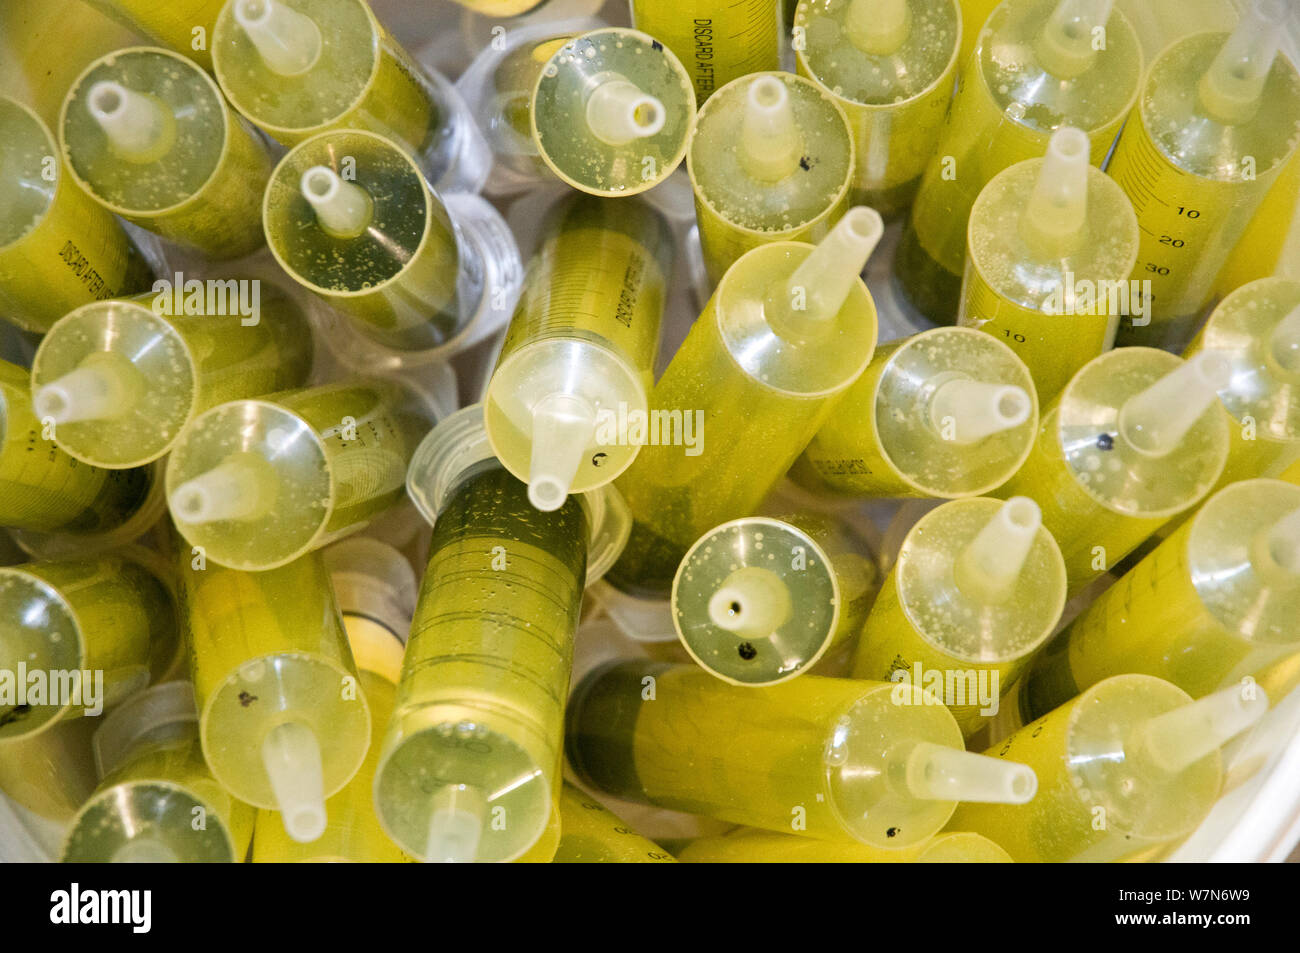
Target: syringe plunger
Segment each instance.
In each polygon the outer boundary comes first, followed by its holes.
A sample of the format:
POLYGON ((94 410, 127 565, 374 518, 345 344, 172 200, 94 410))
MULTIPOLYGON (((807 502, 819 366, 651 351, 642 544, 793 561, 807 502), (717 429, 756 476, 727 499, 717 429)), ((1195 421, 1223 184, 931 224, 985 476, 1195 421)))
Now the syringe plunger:
POLYGON ((594 433, 596 414, 587 402, 579 397, 560 393, 549 395, 533 407, 532 440, 528 496, 533 506, 542 511, 555 511, 564 504, 594 433))
POLYGON ((1248 121, 1254 116, 1259 107, 1267 78, 1278 53, 1288 6, 1281 0, 1254 0, 1199 82, 1198 93, 1201 105, 1213 118, 1228 123, 1248 121))
POLYGON ((283 76, 295 76, 307 71, 318 60, 322 46, 322 38, 319 28, 311 18, 294 10, 275 0, 235 0, 233 17, 254 45, 264 64, 273 72, 283 76))
POLYGON ((833 320, 843 306, 883 233, 883 223, 879 213, 865 205, 850 209, 786 282, 773 286, 767 297, 766 306, 771 316, 784 328, 792 330, 802 328, 813 333, 818 326, 824 326, 833 320), (803 306, 798 308, 794 302, 801 302, 803 306))
POLYGON ((1159 767, 1170 773, 1178 773, 1210 754, 1260 719, 1270 706, 1267 695, 1259 685, 1252 683, 1233 685, 1188 704, 1152 718, 1135 728, 1136 741, 1159 767))
POLYGON ((301 179, 301 192, 313 208, 323 230, 337 238, 355 238, 364 232, 373 218, 373 201, 370 196, 361 186, 343 179, 328 166, 315 166, 305 171, 301 179))
POLYGON ((955 580, 959 588, 970 597, 991 604, 1003 603, 1012 596, 1040 527, 1042 519, 1040 507, 1031 498, 1020 496, 1008 499, 959 555, 954 567, 955 580))
POLYGON ((1037 778, 1033 769, 1026 765, 928 742, 914 744, 905 761, 905 787, 912 796, 926 800, 1022 804, 1031 800, 1037 791, 1037 778))
POLYGON ((274 798, 286 831, 296 842, 307 843, 317 840, 324 832, 327 820, 323 787, 323 767, 320 746, 313 729, 299 721, 289 721, 276 726, 264 737, 261 753, 274 798))
POLYGON ((621 77, 610 79, 598 85, 587 100, 586 115, 591 132, 600 140, 613 146, 624 146, 638 139, 657 135, 663 128, 667 119, 667 109, 660 100, 645 93, 631 81, 621 77))
POLYGON ((115 81, 106 80, 95 83, 90 89, 86 102, 90 114, 108 139, 114 153, 130 162, 149 162, 157 158, 157 151, 167 137, 168 126, 175 121, 160 103, 115 81))
POLYGON ((747 90, 739 151, 740 163, 752 177, 763 181, 778 182, 793 174, 797 168, 803 148, 803 139, 796 122, 794 107, 785 83, 774 76, 761 76, 750 82, 747 90))
POLYGON ((486 803, 479 788, 464 784, 450 784, 444 786, 434 795, 425 860, 435 863, 469 863, 476 858, 486 813, 486 803))
POLYGON ((1175 450, 1199 418, 1218 400, 1218 391, 1226 387, 1231 379, 1231 364, 1224 355, 1215 351, 1204 351, 1197 354, 1141 392, 1129 398, 1120 410, 1118 422, 1120 437, 1136 450, 1151 456, 1164 456, 1175 450))
POLYGON ((772 571, 759 567, 743 567, 730 574, 709 600, 708 611, 711 621, 720 628, 735 633, 738 638, 764 638, 777 631, 788 620, 791 610, 790 593, 784 581, 772 571))
POLYGON ((960 378, 944 382, 935 391, 930 404, 930 423, 945 439, 957 444, 973 444, 990 436, 1021 425, 1031 414, 1032 402, 1028 393, 1023 387, 960 378))
POLYGON ((1089 138, 1083 130, 1067 126, 1056 131, 1051 137, 1036 183, 1021 220, 1021 234, 1033 248, 1054 256, 1072 252, 1085 237, 1090 145, 1089 138))

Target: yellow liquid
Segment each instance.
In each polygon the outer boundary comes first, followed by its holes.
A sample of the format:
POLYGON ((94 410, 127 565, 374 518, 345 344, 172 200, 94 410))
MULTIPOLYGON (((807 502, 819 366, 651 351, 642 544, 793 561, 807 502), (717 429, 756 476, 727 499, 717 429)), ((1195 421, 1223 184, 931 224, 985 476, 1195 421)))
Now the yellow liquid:
POLYGON ((912 847, 899 849, 881 848, 859 843, 847 844, 742 828, 724 835, 695 839, 680 853, 680 861, 690 863, 1009 863, 1012 859, 1001 848, 983 836, 969 833, 944 833, 912 847))
POLYGON ((210 72, 213 64, 209 46, 214 43, 214 27, 226 0, 169 0, 165 3, 154 0, 85 0, 93 7, 156 42, 188 57, 210 72))
POLYGON ((735 79, 752 73, 779 69, 779 51, 777 14, 772 0, 631 0, 634 27, 662 41, 686 67, 701 105, 717 90, 735 79))
POLYGON ((656 844, 640 835, 597 801, 566 782, 560 795, 561 838, 552 863, 674 863, 675 858, 656 844))
POLYGON ((97 784, 90 738, 100 725, 97 718, 75 718, 59 721, 42 731, 22 738, 6 738, 0 741, 0 791, 18 804, 41 817, 61 824, 69 821, 86 801, 97 784))
POLYGON ((1300 153, 1294 153, 1273 183, 1218 276, 1213 294, 1213 298, 1222 298, 1249 282, 1279 273, 1283 249, 1293 228, 1300 191, 1300 153))

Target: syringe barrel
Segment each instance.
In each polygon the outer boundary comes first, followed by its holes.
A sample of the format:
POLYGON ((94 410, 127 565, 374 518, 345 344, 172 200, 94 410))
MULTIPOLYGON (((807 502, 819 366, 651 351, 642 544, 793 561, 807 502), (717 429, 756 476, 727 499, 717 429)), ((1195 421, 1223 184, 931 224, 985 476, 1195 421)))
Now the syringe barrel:
POLYGON ((237 798, 262 809, 274 808, 277 804, 261 754, 265 738, 279 725, 294 722, 307 726, 321 743, 324 796, 338 792, 359 770, 370 742, 371 720, 322 556, 312 553, 273 570, 254 573, 225 568, 182 546, 179 558, 191 653, 191 669, 200 715, 200 733, 205 757, 216 779, 237 798))
POLYGON ((0 97, 0 195, 5 212, 0 217, 0 303, 6 319, 29 332, 44 333, 63 314, 90 301, 143 291, 150 282, 149 267, 113 216, 68 180, 54 136, 36 114, 12 98, 0 97))
POLYGON ((19 738, 5 738, 4 756, 0 761, 0 793, 38 816, 60 824, 69 822, 90 796, 98 782, 91 749, 91 736, 98 727, 98 718, 83 717, 63 719, 38 732, 19 738))
POLYGON ((265 243, 255 208, 271 172, 271 156, 261 138, 236 115, 222 95, 214 80, 190 59, 161 48, 135 47, 115 52, 91 64, 75 82, 64 101, 59 120, 59 142, 72 177, 80 187, 110 211, 169 240, 193 248, 210 259, 227 260, 251 254, 265 243), (89 108, 92 92, 108 81, 149 99, 172 131, 160 155, 151 155, 148 161, 129 161, 118 154, 89 108))
POLYGON ((905 0, 911 25, 904 43, 888 54, 871 55, 856 47, 841 28, 851 0, 812 0, 798 5, 794 27, 804 32, 795 50, 798 72, 830 91, 847 116, 855 139, 857 157, 851 203, 870 205, 888 219, 907 210, 919 187, 921 175, 936 146, 954 87, 959 63, 959 41, 965 30, 982 27, 963 22, 963 5, 957 1, 905 0))
POLYGON ((560 841, 552 862, 557 863, 673 863, 676 859, 661 847, 639 834, 628 824, 586 793, 566 782, 560 792, 559 807, 561 831, 560 841))
POLYGON ((178 613, 167 572, 142 552, 120 549, 114 554, 92 558, 35 562, 0 570, 0 618, 7 620, 3 644, 3 668, 17 673, 20 665, 49 674, 46 699, 0 707, 0 739, 21 737, 57 719, 105 710, 175 669, 180 648, 178 613))
POLYGON ((386 735, 375 785, 375 798, 383 828, 411 857, 427 856, 435 804, 430 790, 458 786, 477 792, 486 806, 475 857, 485 861, 513 860, 524 854, 542 835, 551 816, 560 767, 564 708, 585 571, 587 538, 586 512, 574 497, 557 510, 542 513, 531 506, 526 487, 493 461, 469 468, 438 513, 429 560, 403 666, 395 711, 386 735))
POLYGON ((672 237, 660 213, 637 199, 617 200, 578 195, 552 211, 541 246, 530 264, 523 296, 510 325, 484 401, 484 419, 495 453, 515 476, 528 483, 533 455, 534 410, 541 401, 559 395, 571 396, 588 406, 597 420, 570 490, 578 493, 612 481, 630 465, 640 448, 636 433, 626 433, 628 421, 644 430, 672 259, 672 237), (619 419, 626 421, 620 434, 619 419))
POLYGON ((1159 768, 1134 740, 1134 729, 1151 718, 1191 703, 1190 697, 1174 685, 1152 676, 1131 674, 1108 679, 1017 732, 984 753, 1030 765, 1039 777, 1038 795, 1025 805, 961 804, 954 815, 950 827, 982 834, 1004 847, 1016 862, 1115 861, 1168 842, 1189 833, 1199 824, 1220 793, 1224 769, 1217 751, 1174 774, 1159 768))
POLYGON ((685 863, 1011 863, 1011 857, 996 844, 981 835, 964 832, 946 832, 907 848, 881 848, 862 843, 846 843, 820 840, 781 833, 744 828, 738 828, 725 834, 694 839, 678 856, 685 863))
POLYGON ((780 71, 741 77, 720 90, 701 110, 687 158, 705 264, 711 284, 716 286, 731 265, 750 250, 770 242, 789 241, 820 242, 849 208, 855 163, 854 141, 846 115, 832 95, 811 80, 780 71), (783 84, 800 143, 793 172, 775 181, 764 180, 747 171, 741 152, 746 111, 752 83, 775 81, 783 84))
POLYGON ((208 45, 214 43, 214 28, 226 0, 171 0, 161 3, 150 0, 85 0, 90 5, 108 16, 157 43, 192 59, 209 72, 213 65, 213 58, 208 45))

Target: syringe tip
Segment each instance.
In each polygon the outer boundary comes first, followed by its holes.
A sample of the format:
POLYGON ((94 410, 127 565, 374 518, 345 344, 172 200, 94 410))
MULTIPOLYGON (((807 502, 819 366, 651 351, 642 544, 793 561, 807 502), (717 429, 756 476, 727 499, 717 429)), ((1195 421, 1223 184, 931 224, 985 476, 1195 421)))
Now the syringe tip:
POLYGON ((130 89, 121 83, 110 80, 102 80, 93 84, 87 94, 86 109, 107 138, 116 153, 130 162, 144 163, 157 160, 164 153, 171 141, 170 129, 174 128, 174 119, 158 101, 130 89))
POLYGON ((1134 450, 1153 456, 1164 456, 1172 452, 1201 417, 1218 400, 1218 392, 1230 385, 1232 374, 1232 363, 1227 355, 1216 350, 1206 350, 1198 353, 1125 402, 1119 412, 1119 434, 1134 450))
POLYGON ((960 445, 970 444, 1021 425, 1031 417, 1034 402, 1028 391, 1017 385, 996 384, 977 380, 959 378, 944 382, 935 391, 930 403, 930 423, 944 439, 960 445))
POLYGON ((308 843, 317 840, 325 831, 327 820, 323 787, 323 769, 320 745, 313 729, 302 722, 290 721, 276 726, 264 738, 261 750, 262 760, 276 805, 287 833, 295 842, 308 843))
POLYGON ((266 66, 272 71, 283 76, 299 75, 312 67, 319 57, 322 47, 322 37, 319 29, 311 18, 273 0, 234 0, 233 14, 236 21, 253 43, 266 66))
POLYGON ((1300 375, 1300 305, 1293 309, 1276 325, 1269 338, 1269 350, 1273 363, 1287 376, 1300 375))
POLYGON ((447 784, 436 793, 431 814, 425 860, 432 863, 470 863, 477 858, 487 804, 478 788, 462 784, 447 784))
POLYGON ((1037 791, 1037 777, 1032 768, 1023 764, 935 744, 923 742, 914 746, 907 760, 905 774, 907 787, 913 796, 929 800, 1022 804, 1032 800, 1037 791))
POLYGON ((129 412, 135 404, 139 382, 128 380, 133 374, 128 362, 128 367, 114 366, 106 362, 93 366, 80 366, 57 379, 36 389, 32 398, 33 410, 38 419, 61 424, 109 418, 129 412))
POLYGON ((247 519, 264 511, 266 501, 262 482, 250 461, 229 460, 183 483, 170 493, 168 502, 171 513, 179 523, 201 524, 224 520, 247 519))
POLYGON ((181 860, 166 844, 155 838, 147 836, 136 836, 127 841, 113 853, 110 863, 177 863, 181 860))
POLYGON ((1164 771, 1177 774, 1212 753, 1262 718, 1269 708, 1269 700, 1263 688, 1253 682, 1233 685, 1140 723, 1136 727, 1135 743, 1141 747, 1134 756, 1145 755, 1164 771))
POLYGON ((532 447, 528 485, 529 501, 540 511, 553 511, 562 507, 570 492, 585 453, 594 436, 597 415, 589 404, 579 396, 560 393, 547 396, 534 407, 531 437, 532 447))
POLYGON ((746 89, 740 141, 737 145, 739 163, 751 176, 762 181, 779 182, 797 171, 804 140, 798 126, 795 112, 786 83, 774 75, 761 75, 750 81, 746 89))
POLYGON ((637 140, 657 135, 666 126, 667 110, 661 100, 644 92, 632 82, 623 78, 615 78, 602 83, 594 90, 588 100, 586 113, 588 125, 593 135, 610 145, 623 146, 637 140))
POLYGON ((767 569, 751 566, 739 569, 728 576, 710 598, 707 607, 710 621, 718 627, 744 638, 763 638, 771 635, 789 620, 791 609, 791 600, 788 586, 777 574, 767 569))
POLYGON ((333 169, 323 165, 309 168, 303 174, 300 180, 300 192, 312 207, 323 230, 338 238, 354 238, 363 233, 373 219, 373 202, 368 193, 359 186, 340 177, 333 169))

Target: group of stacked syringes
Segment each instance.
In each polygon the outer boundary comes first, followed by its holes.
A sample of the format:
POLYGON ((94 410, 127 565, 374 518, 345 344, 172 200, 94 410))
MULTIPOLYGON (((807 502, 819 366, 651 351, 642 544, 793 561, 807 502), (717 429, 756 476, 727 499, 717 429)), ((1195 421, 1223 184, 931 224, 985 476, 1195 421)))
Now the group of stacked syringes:
POLYGON ((429 5, 438 40, 409 54, 363 0, 53 0, 66 15, 40 36, 0 35, 23 81, 0 104, 0 412, 0 790, 24 829, 66 861, 1034 861, 1163 859, 1202 823, 1225 787, 1224 747, 1241 742, 1300 681, 1300 281, 1286 278, 1281 244, 1300 186, 1300 73, 1280 47, 1294 11, 1286 0, 1246 2, 1225 29, 1185 34, 1156 54, 1116 0, 461 0, 429 5), (887 227, 895 257, 882 282, 908 332, 885 342, 863 273, 887 227), (64 48, 81 58, 56 90, 48 41, 72 21, 97 24, 64 48), (698 319, 673 338, 679 301, 698 319))

